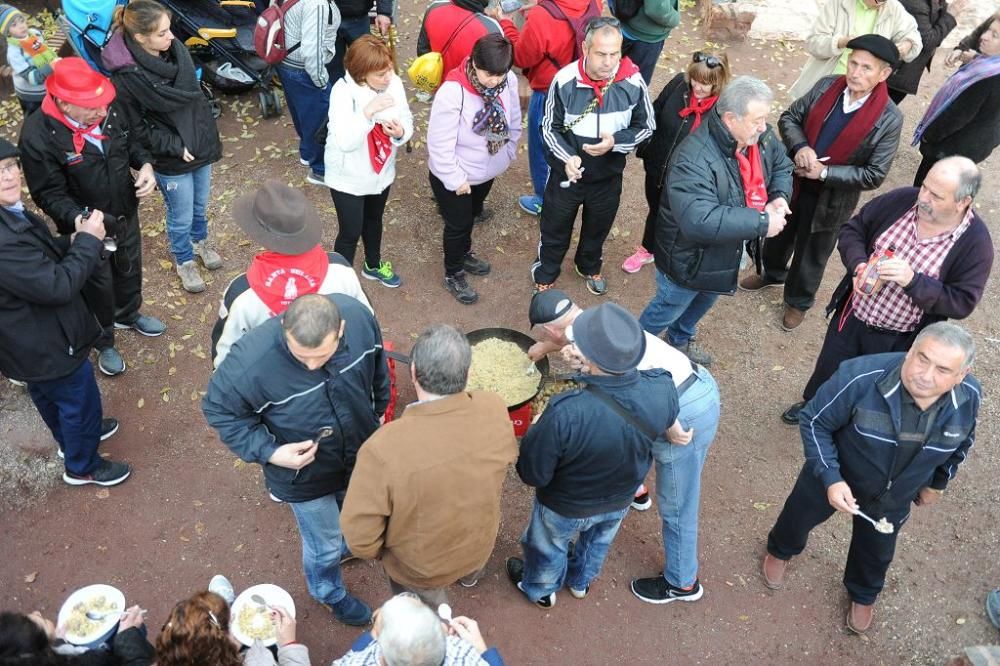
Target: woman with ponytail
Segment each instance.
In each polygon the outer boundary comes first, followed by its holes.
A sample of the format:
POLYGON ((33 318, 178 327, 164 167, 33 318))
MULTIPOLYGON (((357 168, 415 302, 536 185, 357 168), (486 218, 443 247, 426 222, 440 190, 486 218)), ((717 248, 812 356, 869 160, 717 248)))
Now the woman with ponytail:
POLYGON ((190 292, 201 292, 206 288, 194 260, 197 255, 208 270, 222 267, 221 258, 209 243, 206 212, 211 186, 211 164, 221 158, 221 142, 208 99, 204 95, 191 57, 183 43, 174 37, 170 29, 171 15, 165 7, 154 0, 133 0, 116 9, 113 34, 102 54, 102 62, 110 72, 121 104, 131 116, 131 126, 142 128, 144 142, 153 154, 156 180, 163 195, 167 214, 166 229, 170 246, 183 287, 190 292))

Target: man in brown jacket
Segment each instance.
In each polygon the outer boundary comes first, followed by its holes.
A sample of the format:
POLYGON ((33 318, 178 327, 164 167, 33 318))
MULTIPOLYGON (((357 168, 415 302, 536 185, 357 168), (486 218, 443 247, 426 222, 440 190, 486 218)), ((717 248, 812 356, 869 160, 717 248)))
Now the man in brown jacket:
POLYGON ((409 590, 434 607, 447 601, 446 588, 458 580, 468 587, 475 585, 491 554, 499 527, 501 491, 508 465, 517 460, 518 448, 503 400, 493 393, 464 391, 471 359, 471 349, 464 335, 448 325, 435 325, 421 333, 412 350, 411 376, 418 398, 399 418, 376 431, 360 449, 341 514, 341 528, 352 553, 365 559, 381 559, 394 594, 409 590))

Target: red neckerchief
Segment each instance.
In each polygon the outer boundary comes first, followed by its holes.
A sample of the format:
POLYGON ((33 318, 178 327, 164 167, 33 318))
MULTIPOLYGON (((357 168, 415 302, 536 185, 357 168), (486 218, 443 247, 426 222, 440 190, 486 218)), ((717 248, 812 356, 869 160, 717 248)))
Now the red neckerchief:
POLYGON ((329 257, 319 244, 312 249, 300 255, 289 255, 271 251, 262 252, 254 257, 246 274, 250 288, 265 304, 272 316, 283 313, 298 296, 317 292, 325 279, 329 268, 329 257))
POLYGON ((758 144, 754 143, 747 147, 747 155, 743 156, 743 152, 737 149, 735 154, 739 165, 740 173, 745 193, 747 206, 763 212, 768 200, 768 195, 764 178, 763 167, 758 144))
POLYGON ((85 144, 85 136, 89 136, 100 141, 105 141, 108 137, 96 131, 104 118, 87 127, 79 127, 75 124, 69 121, 59 109, 50 95, 46 95, 43 100, 41 106, 41 111, 50 117, 56 120, 68 128, 71 132, 74 149, 77 153, 81 153, 85 144))
POLYGON ((593 89, 599 106, 603 105, 603 95, 606 89, 613 83, 621 81, 626 79, 639 71, 632 61, 628 57, 624 57, 620 62, 619 66, 613 77, 608 80, 600 80, 596 81, 590 78, 585 70, 583 57, 578 60, 578 78, 581 83, 593 89))
MULTIPOLYGON (((845 165, 878 120, 889 101, 886 82, 881 82, 873 90, 870 97, 852 116, 846 125, 826 151, 826 155, 830 158, 826 165, 845 165)), ((808 112, 804 125, 805 134, 810 146, 814 146, 826 119, 830 114, 836 104, 841 104, 844 90, 847 84, 845 76, 841 76, 819 97, 808 112)))
POLYGON ((381 124, 376 123, 373 129, 369 132, 367 137, 368 151, 371 165, 377 175, 380 173, 392 155, 392 148, 391 139, 381 124))
POLYGON ((696 115, 690 130, 692 132, 699 127, 702 118, 702 114, 711 109, 718 98, 718 95, 707 97, 699 101, 692 92, 690 95, 690 104, 679 112, 680 118, 685 118, 692 114, 696 115))

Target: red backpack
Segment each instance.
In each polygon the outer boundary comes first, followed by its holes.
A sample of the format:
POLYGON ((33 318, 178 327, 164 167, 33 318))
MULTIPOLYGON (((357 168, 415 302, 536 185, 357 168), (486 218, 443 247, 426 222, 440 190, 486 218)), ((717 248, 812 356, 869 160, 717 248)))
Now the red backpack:
POLYGON ((562 8, 558 6, 554 0, 540 0, 536 5, 545 9, 553 18, 567 22, 574 32, 573 53, 573 60, 565 63, 560 63, 549 53, 544 54, 558 70, 583 56, 581 46, 586 36, 586 26, 590 20, 601 15, 601 8, 596 0, 591 0, 586 11, 580 17, 572 18, 566 15, 562 8))
POLYGON ((285 14, 300 0, 273 0, 269 6, 261 13, 257 20, 254 31, 254 48, 258 56, 268 64, 273 65, 282 62, 287 55, 295 51, 301 44, 296 44, 290 48, 286 48, 285 37, 285 14))

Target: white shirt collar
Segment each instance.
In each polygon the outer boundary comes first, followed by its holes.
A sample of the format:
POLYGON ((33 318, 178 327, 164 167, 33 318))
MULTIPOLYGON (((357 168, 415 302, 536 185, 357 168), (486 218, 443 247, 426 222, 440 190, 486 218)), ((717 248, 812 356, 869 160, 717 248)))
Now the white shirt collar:
POLYGON ((844 88, 842 103, 844 113, 847 114, 851 113, 861 108, 870 96, 871 92, 858 100, 851 103, 849 88, 844 88))

